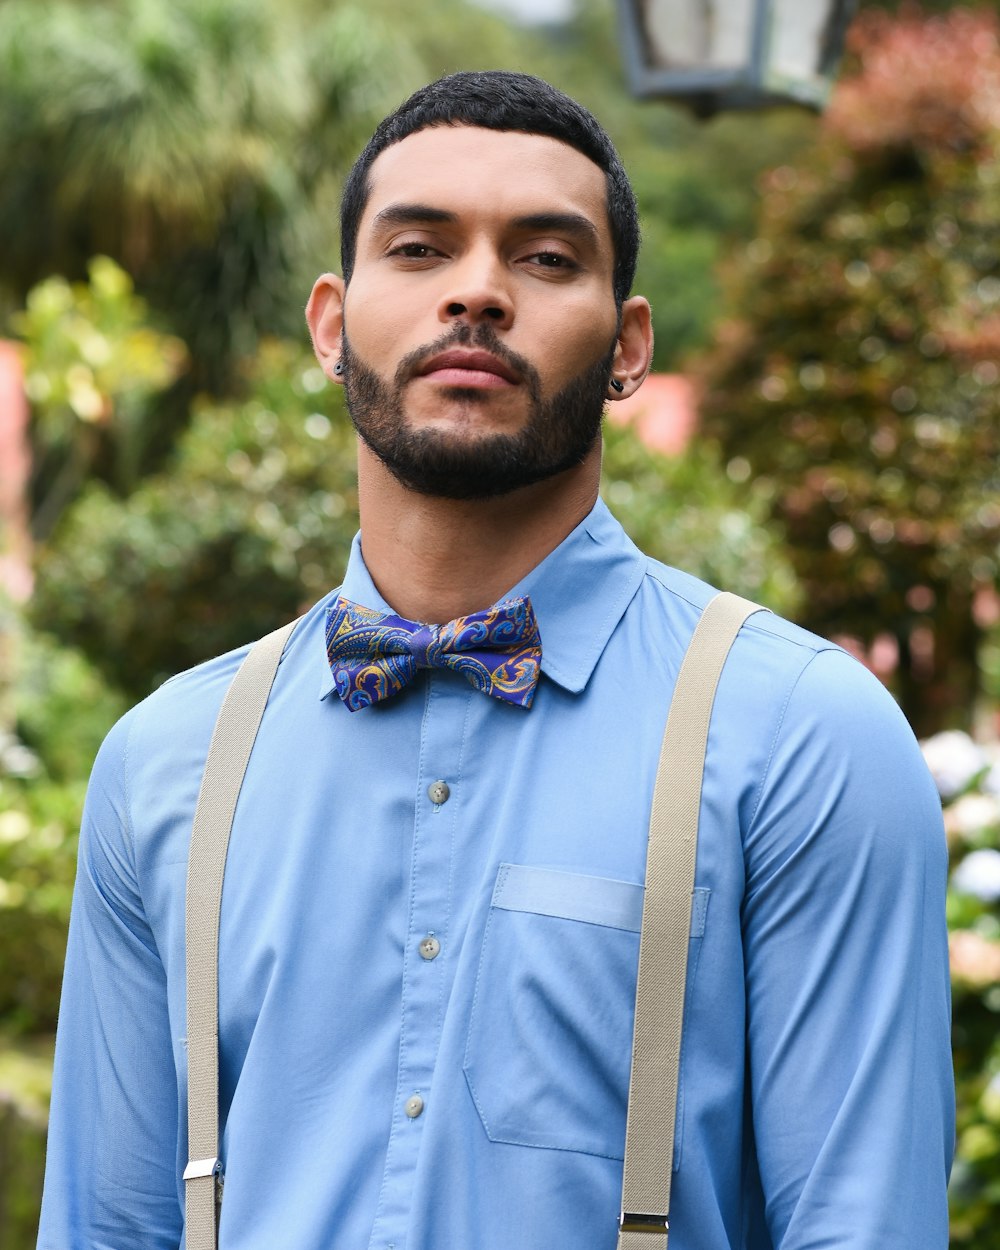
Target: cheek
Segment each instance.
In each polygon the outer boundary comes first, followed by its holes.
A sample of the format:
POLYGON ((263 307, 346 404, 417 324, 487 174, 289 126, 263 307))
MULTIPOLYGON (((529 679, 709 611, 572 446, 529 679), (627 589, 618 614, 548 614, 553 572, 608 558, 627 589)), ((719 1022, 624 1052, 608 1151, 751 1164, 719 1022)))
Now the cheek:
POLYGON ((535 338, 532 352, 536 359, 544 363, 541 368, 551 379, 550 390, 558 390, 611 353, 615 341, 616 319, 595 316, 592 304, 580 309, 578 317, 541 325, 535 338))
POLYGON ((366 282, 356 289, 350 285, 345 303, 345 327, 353 349, 367 364, 382 373, 392 374, 393 369, 388 367, 406 354, 413 345, 410 341, 413 335, 417 319, 415 311, 397 290, 380 290, 376 283, 366 282))

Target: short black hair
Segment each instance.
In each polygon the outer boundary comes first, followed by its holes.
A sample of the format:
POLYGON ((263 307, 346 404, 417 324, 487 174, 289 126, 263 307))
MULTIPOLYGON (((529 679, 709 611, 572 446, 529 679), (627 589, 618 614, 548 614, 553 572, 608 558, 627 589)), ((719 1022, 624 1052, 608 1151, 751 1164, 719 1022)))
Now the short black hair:
POLYGON ((387 148, 418 131, 438 125, 461 125, 550 136, 573 147, 593 161, 605 173, 609 224, 614 249, 613 292, 618 309, 631 290, 638 254, 640 234, 635 196, 619 156, 608 135, 587 109, 543 80, 521 73, 506 71, 456 72, 419 89, 380 123, 354 165, 345 184, 341 204, 341 263, 344 280, 349 282, 355 261, 358 226, 370 193, 369 171, 376 158, 387 148))

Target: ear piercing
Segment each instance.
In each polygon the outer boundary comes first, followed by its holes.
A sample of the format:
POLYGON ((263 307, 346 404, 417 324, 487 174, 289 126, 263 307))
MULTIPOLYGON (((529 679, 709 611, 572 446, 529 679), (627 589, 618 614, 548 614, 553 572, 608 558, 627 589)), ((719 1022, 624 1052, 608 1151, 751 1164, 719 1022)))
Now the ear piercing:
POLYGON ((334 366, 333 371, 335 375, 339 376, 343 374, 344 370, 344 366, 342 361, 338 361, 334 366))
POLYGON ((622 393, 624 390, 624 384, 616 378, 612 377, 609 384, 616 393, 622 393))

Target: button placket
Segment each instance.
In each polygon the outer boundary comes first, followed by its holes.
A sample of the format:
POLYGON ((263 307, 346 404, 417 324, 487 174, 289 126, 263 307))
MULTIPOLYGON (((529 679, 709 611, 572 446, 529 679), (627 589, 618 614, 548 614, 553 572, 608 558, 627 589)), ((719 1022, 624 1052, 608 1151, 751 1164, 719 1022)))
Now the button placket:
POLYGON ((483 697, 463 683, 438 680, 438 673, 428 673, 415 791, 413 838, 409 869, 410 903, 403 971, 401 1035, 397 1077, 395 1123, 390 1134, 379 1209, 369 1245, 372 1249, 405 1240, 415 1176, 440 1043, 442 1004, 447 994, 446 979, 453 974, 452 962, 439 959, 451 909, 450 889, 456 805, 450 802, 460 769, 470 698, 483 697))

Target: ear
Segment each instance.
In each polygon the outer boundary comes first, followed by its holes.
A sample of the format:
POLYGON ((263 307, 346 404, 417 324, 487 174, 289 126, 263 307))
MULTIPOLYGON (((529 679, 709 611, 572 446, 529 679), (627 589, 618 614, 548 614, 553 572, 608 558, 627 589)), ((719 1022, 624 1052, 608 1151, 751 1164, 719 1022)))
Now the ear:
POLYGON ((635 392, 647 376, 652 363, 653 337, 650 305, 643 296, 634 296, 623 302, 620 328, 612 368, 612 377, 621 384, 622 389, 610 388, 608 398, 612 401, 626 398, 635 392))
POLYGON ((317 359, 327 377, 336 384, 343 384, 342 376, 334 372, 334 367, 340 362, 342 352, 343 310, 345 287, 344 280, 336 274, 327 273, 320 276, 315 282, 305 310, 314 350, 317 359))

